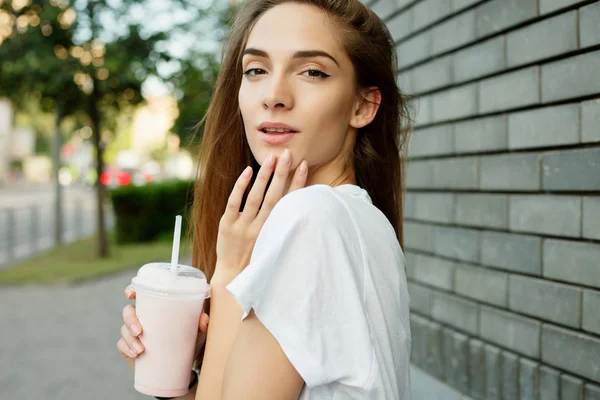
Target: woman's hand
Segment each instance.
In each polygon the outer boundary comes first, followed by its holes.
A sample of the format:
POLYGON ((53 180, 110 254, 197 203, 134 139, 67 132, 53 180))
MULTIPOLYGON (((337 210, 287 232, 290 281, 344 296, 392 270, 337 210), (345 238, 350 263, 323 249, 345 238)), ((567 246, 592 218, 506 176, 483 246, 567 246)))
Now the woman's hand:
MULTIPOLYGON (((131 305, 127 305, 123 310, 123 314, 124 324, 121 328, 121 334, 122 338, 117 342, 117 347, 121 355, 131 368, 135 370, 135 360, 144 350, 144 346, 138 337, 142 333, 143 329, 136 315, 135 306, 131 305)), ((197 354, 206 339, 206 334, 208 331, 209 317, 206 313, 202 313, 199 322, 199 331, 194 354, 197 354)), ((126 298, 130 300, 136 298, 136 294, 129 285, 125 290, 126 298)))
MULTIPOLYGON (((225 212, 220 221, 217 242, 217 260, 215 273, 211 282, 216 281, 227 284, 237 276, 249 263, 251 254, 257 237, 263 225, 276 203, 284 196, 289 179, 291 164, 291 152, 286 149, 281 155, 277 163, 275 157, 272 153, 263 164, 246 201, 243 212, 239 212, 243 196, 249 184, 253 172, 250 166, 245 170, 238 179, 229 198, 225 212), (273 171, 275 175, 265 196, 265 189, 273 171)), ((306 185, 307 169, 306 161, 303 161, 295 171, 287 194, 306 185)))

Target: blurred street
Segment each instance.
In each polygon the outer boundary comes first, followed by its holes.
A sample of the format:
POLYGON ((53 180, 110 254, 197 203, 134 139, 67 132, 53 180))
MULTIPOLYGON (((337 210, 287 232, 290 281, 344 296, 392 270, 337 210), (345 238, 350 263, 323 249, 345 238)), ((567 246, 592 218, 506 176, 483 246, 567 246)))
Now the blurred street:
POLYGON ((0 319, 3 325, 0 346, 0 368, 3 372, 0 377, 1 398, 21 400, 31 399, 66 400, 85 399, 89 400, 115 398, 121 400, 148 399, 133 389, 133 372, 121 358, 116 348, 122 323, 121 310, 127 303, 123 291, 135 273, 135 269, 130 272, 78 285, 3 287, 0 293, 0 319))
MULTIPOLYGON (((54 247, 54 193, 52 185, 21 185, 0 188, 0 268, 5 268, 17 261, 54 247)), ((92 235, 96 231, 95 212, 95 194, 93 188, 85 187, 65 187, 63 191, 63 243, 69 243, 81 237, 92 235)), ((106 207, 106 222, 109 229, 114 225, 114 219, 110 207, 106 207)))
MULTIPOLYGON (((43 203, 48 205, 52 205, 54 195, 52 183, 46 184, 18 184, 4 187, 0 187, 0 208, 11 207, 21 207, 28 204, 39 204, 43 203)), ((64 200, 66 201, 73 200, 78 197, 89 201, 93 201, 93 188, 87 187, 78 187, 75 186, 63 188, 64 200)))

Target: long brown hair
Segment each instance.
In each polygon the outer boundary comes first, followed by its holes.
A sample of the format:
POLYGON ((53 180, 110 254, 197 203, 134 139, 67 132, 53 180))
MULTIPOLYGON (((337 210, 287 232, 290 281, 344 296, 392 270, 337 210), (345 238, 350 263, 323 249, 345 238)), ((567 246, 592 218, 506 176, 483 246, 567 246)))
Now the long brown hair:
POLYGON ((238 101, 238 93, 242 79, 242 57, 250 32, 262 14, 271 8, 282 3, 293 2, 315 6, 328 13, 338 23, 340 36, 354 67, 356 76, 356 91, 375 85, 381 91, 382 101, 374 120, 368 125, 358 130, 354 153, 354 165, 356 173, 356 183, 367 191, 373 200, 373 204, 383 212, 393 227, 401 245, 403 244, 402 224, 403 212, 402 195, 404 188, 404 162, 410 123, 407 97, 399 89, 396 82, 397 64, 395 46, 390 34, 382 20, 357 0, 246 0, 237 12, 225 46, 214 94, 207 112, 198 126, 204 125, 204 133, 200 149, 197 181, 195 187, 191 226, 193 238, 193 265, 204 271, 208 278, 212 277, 216 262, 216 245, 219 222, 236 179, 246 166, 253 165, 255 172, 259 166, 250 151, 246 138, 238 101))

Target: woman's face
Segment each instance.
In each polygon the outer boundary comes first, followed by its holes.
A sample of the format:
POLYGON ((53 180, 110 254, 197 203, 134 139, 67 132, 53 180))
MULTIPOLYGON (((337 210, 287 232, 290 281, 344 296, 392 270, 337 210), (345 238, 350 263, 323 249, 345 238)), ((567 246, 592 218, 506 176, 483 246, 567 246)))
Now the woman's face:
POLYGON ((244 75, 239 92, 239 103, 250 148, 256 160, 261 164, 270 153, 281 154, 286 147, 292 152, 292 168, 298 166, 302 160, 307 160, 310 172, 317 170, 329 170, 330 174, 336 172, 331 170, 342 165, 352 150, 357 126, 355 115, 357 104, 353 66, 335 31, 336 27, 324 12, 312 6, 293 3, 284 3, 269 10, 260 17, 249 36, 242 63, 244 75), (264 132, 260 127, 265 125, 284 124, 295 131, 294 133, 264 132))

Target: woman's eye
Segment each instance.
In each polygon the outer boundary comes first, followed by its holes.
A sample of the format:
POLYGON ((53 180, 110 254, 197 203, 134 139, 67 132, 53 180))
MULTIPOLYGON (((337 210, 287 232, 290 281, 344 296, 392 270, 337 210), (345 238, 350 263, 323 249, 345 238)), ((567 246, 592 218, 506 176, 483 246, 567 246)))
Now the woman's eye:
MULTIPOLYGON (((325 79, 331 76, 317 69, 310 69, 306 71, 302 74, 307 74, 309 75, 304 75, 312 79, 325 79)), ((252 68, 245 71, 244 70, 244 75, 250 77, 255 77, 255 76, 264 74, 266 71, 262 69, 258 68, 252 68)))
POLYGON ((310 69, 304 72, 306 75, 306 73, 310 74, 307 76, 312 79, 318 79, 320 78, 325 79, 331 76, 317 69, 310 69))
POLYGON ((259 68, 253 68, 245 71, 244 74, 246 76, 256 76, 259 72, 263 72, 265 71, 259 68))

